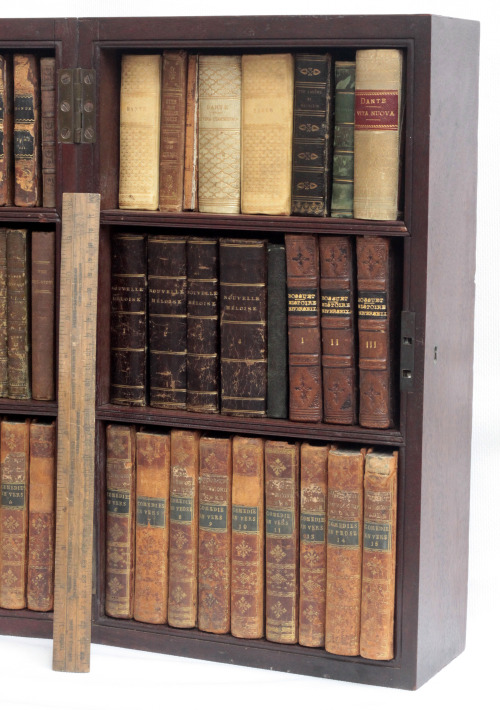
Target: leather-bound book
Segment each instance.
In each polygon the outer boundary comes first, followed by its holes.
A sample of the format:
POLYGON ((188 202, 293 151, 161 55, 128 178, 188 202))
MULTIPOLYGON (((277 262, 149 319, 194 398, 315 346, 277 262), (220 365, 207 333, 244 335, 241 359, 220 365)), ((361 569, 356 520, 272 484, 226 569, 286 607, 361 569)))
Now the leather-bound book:
POLYGON ((135 518, 136 466, 135 456, 136 446, 136 434, 134 426, 109 424, 106 429, 106 493, 107 503, 106 526, 106 549, 105 582, 106 587, 105 612, 108 616, 128 619, 133 617, 134 605, 135 518))
POLYGON ((28 239, 28 232, 24 229, 7 229, 7 330, 8 352, 8 397, 14 399, 30 399, 31 395, 30 380, 30 342, 29 331, 30 277, 28 239))
POLYGON ((354 123, 355 83, 356 63, 352 61, 336 61, 334 71, 335 93, 335 116, 334 133, 331 217, 338 218, 353 218, 354 166, 354 123))
POLYGON ((168 212, 177 212, 182 210, 183 200, 186 105, 187 55, 186 50, 172 50, 163 52, 161 113, 160 128, 160 165, 159 188, 159 209, 168 212))
POLYGON ((270 641, 289 644, 297 643, 298 639, 299 565, 299 483, 300 449, 299 444, 268 440, 265 444, 266 553, 266 613, 266 638, 270 641))
POLYGON ((0 206, 11 205, 13 201, 14 193, 13 137, 13 97, 12 74, 12 61, 10 55, 0 55, 0 206))
POLYGON ((354 218, 377 220, 393 220, 397 219, 399 173, 400 127, 402 96, 402 76, 403 54, 401 49, 364 49, 356 51, 355 112, 354 151, 354 218))
POLYGON ((227 56, 199 55, 199 126, 198 135, 199 143, 198 186, 199 212, 236 214, 240 213, 241 99, 241 56, 227 56))
POLYGON ((52 208, 56 206, 56 118, 55 114, 56 104, 56 79, 55 58, 49 57, 40 59, 41 108, 41 136, 42 180, 42 196, 43 206, 52 208))
POLYGON ((28 540, 28 489, 29 467, 29 421, 12 421, 2 420, 0 427, 0 480, 1 494, 0 517, 0 607, 8 609, 25 609, 26 601, 27 546, 28 540))
POLYGON ((32 54, 25 55, 17 54, 14 57, 14 154, 15 176, 15 196, 14 201, 16 206, 25 207, 38 206, 42 204, 42 199, 40 125, 40 85, 38 59, 32 54))
POLYGON ((220 363, 219 358, 219 317, 218 240, 214 237, 189 237, 187 241, 187 395, 186 406, 189 411, 202 412, 219 412, 219 402, 220 363))
POLYGON ((8 397, 8 357, 7 334, 7 228, 0 228, 0 397, 8 397))
POLYGON ((331 104, 332 79, 331 72, 331 57, 330 53, 316 54, 307 54, 297 53, 295 57, 294 116, 292 154, 292 215, 327 216, 330 210, 332 117, 331 104))
POLYGON ((326 586, 326 519, 327 489, 328 445, 315 445, 303 442, 300 451, 300 542, 299 611, 299 644, 315 648, 324 646, 325 632, 326 586))
POLYGON ((56 449, 56 422, 46 423, 32 421, 30 428, 29 508, 28 559, 27 582, 27 608, 36 611, 49 611, 53 608, 54 596, 55 517, 56 449))
POLYGON ((170 461, 170 434, 138 431, 136 435, 136 514, 134 619, 147 623, 164 624, 167 620, 169 505, 170 461))
POLYGON ((172 429, 171 434, 170 521, 169 552, 168 622, 170 626, 181 628, 194 628, 197 620, 198 568, 198 497, 199 451, 200 432, 194 431, 172 429))
POLYGON ((221 369, 221 413, 245 416, 266 416, 267 368, 267 240, 256 240, 220 238, 220 347, 221 369))
POLYGON ((325 649, 329 652, 339 655, 354 656, 359 655, 361 596, 362 545, 363 515, 363 482, 365 458, 365 450, 345 448, 330 449, 328 460, 328 525, 327 548, 327 579, 325 649))
POLYGON ((317 236, 308 234, 285 235, 287 270, 289 373, 290 389, 289 418, 294 421, 302 421, 321 422, 323 409, 322 404, 321 342, 320 325, 319 276, 319 249, 317 236))
POLYGON ((190 54, 188 58, 186 100, 185 150, 184 165, 184 178, 183 209, 187 211, 194 211, 198 209, 198 134, 199 112, 198 80, 199 66, 199 58, 197 54, 190 54))
POLYGON ((55 306, 55 232, 32 232, 31 266, 31 313, 32 357, 31 361, 32 375, 32 397, 36 400, 53 400, 55 396, 54 361, 54 328, 55 306))
POLYGON ((290 215, 291 210, 292 141, 293 127, 294 60, 292 54, 242 55, 242 146, 241 169, 241 213, 248 214, 290 215))
POLYGON ((146 406, 146 311, 147 303, 146 242, 144 234, 113 234, 111 241, 111 353, 110 398, 112 404, 124 404, 134 406, 146 406))
POLYGON ((187 286, 186 237, 180 236, 148 235, 148 305, 149 327, 149 393, 150 405, 154 407, 174 409, 186 409, 186 391, 187 387, 186 372, 187 344, 187 286))
POLYGON ((394 655, 394 613, 395 591, 396 540, 397 498, 397 469, 398 453, 370 453, 366 455, 364 490, 364 524, 361 609, 360 652, 361 657, 377 660, 391 660, 394 655))
POLYGON ((352 242, 349 237, 320 236, 320 285, 321 307, 322 363, 324 422, 336 424, 354 424, 357 420, 357 334, 354 317, 355 309, 355 277, 352 242))
POLYGON ((264 527, 264 444, 263 438, 235 436, 233 440, 232 537, 231 564, 231 635, 241 638, 261 638, 264 633, 264 546, 265 542, 264 527))
POLYGON ((268 243, 268 276, 267 291, 268 313, 267 333, 268 343, 267 398, 267 417, 272 418, 288 418, 289 385, 288 380, 288 349, 287 316, 286 260, 285 245, 277 243, 268 243))
POLYGON ((157 210, 159 203, 159 160, 160 138, 161 84, 161 74, 162 56, 154 55, 123 55, 121 72, 120 120, 119 204, 120 209, 157 210))
POLYGON ((199 499, 199 556, 198 579, 198 628, 203 631, 220 634, 230 632, 231 567, 231 508, 232 474, 231 439, 203 436, 200 440, 199 499))

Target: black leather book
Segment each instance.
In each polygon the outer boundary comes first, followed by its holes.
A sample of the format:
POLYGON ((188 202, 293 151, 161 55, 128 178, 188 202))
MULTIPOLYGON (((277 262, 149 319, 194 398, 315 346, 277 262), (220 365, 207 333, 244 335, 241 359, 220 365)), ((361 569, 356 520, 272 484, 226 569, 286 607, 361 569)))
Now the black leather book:
POLYGON ((288 347, 287 322, 286 254, 284 244, 269 243, 268 248, 268 372, 267 416, 273 418, 288 418, 288 347))

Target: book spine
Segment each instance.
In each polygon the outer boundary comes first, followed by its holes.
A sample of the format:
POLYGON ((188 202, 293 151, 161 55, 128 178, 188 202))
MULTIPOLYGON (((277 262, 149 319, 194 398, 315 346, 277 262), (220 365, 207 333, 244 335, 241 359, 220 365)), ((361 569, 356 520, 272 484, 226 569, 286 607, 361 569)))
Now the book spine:
POLYGON ((49 424, 32 422, 30 428, 29 504, 28 562, 27 581, 27 608, 36 611, 49 611, 53 609, 54 594, 55 517, 56 432, 56 421, 49 424))
POLYGON ((266 291, 267 277, 267 240, 252 240, 220 238, 220 308, 221 370, 221 413, 245 416, 266 416, 267 370, 267 295, 266 291))
POLYGON ((261 638, 264 632, 264 442, 261 438, 235 436, 233 440, 233 473, 232 518, 231 583, 231 635, 241 638, 261 638))
POLYGON ((352 245, 349 237, 335 237, 321 236, 320 241, 320 274, 322 363, 324 422, 336 424, 354 424, 357 420, 357 378, 356 335, 354 319, 355 295, 355 282, 352 245))
POLYGON ((173 429, 171 433, 171 471, 170 494, 170 528, 168 620, 169 625, 178 628, 193 628, 197 623, 198 570, 198 514, 199 440, 201 434, 197 431, 187 431, 173 429))
POLYGON ((393 658, 395 582, 396 539, 397 491, 397 463, 398 453, 388 454, 369 453, 366 458, 364 490, 364 521, 361 610, 360 655, 365 658, 380 660, 389 660, 393 658))
POLYGON ((288 379, 288 350, 287 317, 286 262, 285 245, 270 243, 268 247, 268 276, 267 291, 268 313, 267 335, 268 341, 268 365, 267 378, 268 382, 267 395, 267 417, 288 419, 288 400, 289 396, 288 379))
POLYGON ((51 208, 56 207, 56 136, 55 97, 56 91, 55 58, 40 58, 41 96, 41 132, 42 184, 43 206, 51 208))
POLYGON ((317 446, 304 442, 300 447, 300 538, 299 553, 300 563, 299 586, 299 644, 310 647, 324 647, 325 631, 326 580, 326 512, 327 490, 327 470, 329 446, 317 446))
POLYGON ((355 105, 355 85, 356 63, 349 61, 337 61, 335 65, 335 113, 333 163, 333 173, 331 217, 338 218, 353 218, 354 166, 354 127, 355 105))
POLYGON ((241 56, 222 56, 200 55, 199 64, 199 212, 212 213, 238 214, 240 210, 241 102, 241 56))
POLYGON ((55 306, 55 232, 32 232, 32 238, 31 322, 32 344, 32 397, 36 400, 53 400, 55 396, 54 365, 54 328, 55 306))
POLYGON ((198 85, 198 74, 199 60, 197 54, 192 54, 188 56, 187 84, 185 146, 183 209, 187 211, 194 211, 198 209, 198 124, 199 108, 198 85))
POLYGON ((14 190, 13 147, 13 106, 12 63, 11 59, 8 55, 0 56, 0 206, 11 205, 13 200, 14 190))
POLYGON ((320 326, 319 273, 319 258, 318 239, 315 235, 301 234, 299 235, 285 235, 287 271, 288 320, 289 375, 290 385, 290 408, 289 416, 292 421, 321 422, 323 409, 322 402, 321 343, 320 326))
POLYGON ((265 444, 266 547, 266 638, 270 641, 289 644, 298 643, 298 615, 299 571, 298 567, 299 539, 298 521, 300 449, 298 444, 267 440, 265 444))
POLYGON ((8 609, 23 609, 26 605, 27 543, 28 541, 28 487, 29 465, 29 420, 22 422, 13 422, 2 420, 0 427, 1 500, 0 511, 0 607, 8 609))
POLYGON ((361 596, 362 543, 363 517, 363 482, 365 455, 365 450, 341 449, 330 449, 328 460, 328 520, 326 616, 325 647, 327 651, 338 655, 355 656, 359 655, 361 596))
POLYGON ((290 215, 291 209, 292 146, 293 126, 294 60, 292 54, 242 55, 242 115, 241 210, 244 214, 290 215))
POLYGON ((177 51, 164 51, 163 59, 160 140, 159 208, 163 211, 172 212, 182 211, 183 201, 184 167, 186 105, 187 53, 184 49, 177 51))
POLYGON ((203 631, 222 634, 230 632, 231 560, 231 488, 232 482, 231 439, 205 437, 200 438, 199 505, 199 568, 198 572, 199 588, 198 628, 203 631))
POLYGON ((219 290, 218 267, 218 242, 217 238, 201 237, 190 237, 187 241, 187 410, 198 412, 219 412, 219 374, 220 370, 219 353, 219 290))
POLYGON ((144 235, 126 234, 113 234, 111 241, 111 353, 110 400, 112 404, 125 404, 133 406, 146 406, 146 290, 147 286, 146 265, 146 244, 144 235))
POLYGON ((30 399, 31 395, 30 386, 30 349, 29 326, 29 286, 30 282, 28 252, 28 235, 27 230, 12 229, 7 231, 7 332, 8 354, 8 397, 14 399, 30 399))
POLYGON ((159 160, 160 138, 161 86, 161 71, 162 59, 161 55, 122 55, 120 110, 119 208, 126 209, 158 210, 159 202, 159 160))
POLYGON ((331 108, 331 54, 299 54, 295 54, 294 122, 292 152, 293 159, 292 176, 292 215, 327 216, 330 208, 331 123, 332 119, 331 108))
POLYGON ((32 207, 41 205, 41 184, 39 126, 40 94, 38 59, 33 55, 16 55, 14 57, 14 153, 15 175, 15 206, 32 207))
POLYGON ((148 238, 148 297, 149 319, 149 361, 150 379, 149 390, 151 407, 178 409, 186 409, 187 380, 186 375, 187 345, 187 282, 186 237, 178 236, 150 236, 148 238))
POLYGON ((8 359, 7 302, 7 232, 6 228, 0 228, 0 397, 8 397, 8 359))
POLYGON ((135 501, 136 479, 135 454, 136 440, 135 427, 111 424, 107 426, 106 454, 106 492, 107 504, 106 527, 106 555, 105 578, 106 585, 105 612, 108 616, 128 619, 133 617, 134 603, 134 568, 135 552, 134 548, 135 528, 135 501))
POLYGON ((145 623, 165 624, 167 619, 169 504, 170 460, 170 436, 166 434, 158 434, 140 431, 136 435, 136 510, 134 619, 145 623))

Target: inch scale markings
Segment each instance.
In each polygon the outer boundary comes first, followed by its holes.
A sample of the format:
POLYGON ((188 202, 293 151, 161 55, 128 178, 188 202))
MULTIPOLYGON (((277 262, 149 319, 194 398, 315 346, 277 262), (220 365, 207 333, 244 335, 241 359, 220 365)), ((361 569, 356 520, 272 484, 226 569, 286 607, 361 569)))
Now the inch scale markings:
POLYGON ((98 246, 100 206, 100 194, 68 193, 63 195, 60 294, 58 416, 56 535, 53 652, 53 670, 88 673, 90 666, 93 525, 95 445, 95 372, 98 246))

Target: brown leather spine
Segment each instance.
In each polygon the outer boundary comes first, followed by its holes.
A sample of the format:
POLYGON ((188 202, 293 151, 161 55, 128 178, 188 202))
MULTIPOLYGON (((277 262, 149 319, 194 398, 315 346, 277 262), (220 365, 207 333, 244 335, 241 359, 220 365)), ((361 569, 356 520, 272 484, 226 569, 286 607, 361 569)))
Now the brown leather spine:
POLYGON ((0 56, 0 206, 11 205, 13 201, 14 191, 13 139, 13 96, 12 73, 12 58, 8 55, 0 56))
POLYGON ((187 279, 186 236, 150 236, 148 238, 148 298, 149 322, 150 405, 154 407, 174 409, 186 409, 186 392, 187 388, 186 371, 187 347, 187 279))
POLYGON ((23 609, 26 605, 27 543, 28 541, 28 483, 29 461, 29 420, 22 422, 12 422, 4 420, 1 424, 0 433, 1 495, 0 518, 0 607, 8 609, 23 609))
POLYGON ((54 596, 55 515, 56 451, 56 421, 49 424, 32 422, 30 429, 29 509, 28 563, 27 582, 27 608, 36 611, 49 611, 53 608, 54 596))
POLYGON ((288 314, 288 332, 290 397, 289 418, 294 421, 320 422, 322 418, 322 386, 319 285, 319 253, 317 236, 305 234, 285 235, 287 270, 288 314))
POLYGON ((359 655, 360 614, 361 604, 362 529, 363 519, 363 483, 365 450, 343 449, 330 450, 328 462, 328 526, 326 620, 325 650, 338 655, 355 656, 359 655))
POLYGON ((170 469, 170 435, 139 431, 136 436, 136 540, 134 611, 134 618, 138 621, 149 623, 164 624, 167 620, 168 572, 169 495, 170 469))
POLYGON ((42 186, 43 206, 51 208, 56 207, 56 129, 55 106, 55 58, 40 58, 41 109, 41 132, 42 186))
POLYGON ((203 631, 222 634, 230 631, 230 599, 231 551, 231 485, 232 471, 230 439, 203 436, 200 440, 199 505, 199 589, 198 628, 203 631))
POLYGON ((208 237, 189 237, 187 243, 187 410, 198 412, 219 412, 219 291, 218 268, 218 239, 208 237))
POLYGON ((191 54, 188 58, 186 101, 185 149, 184 166, 184 184, 183 209, 187 211, 198 210, 198 54, 191 54))
POLYGON ((265 485, 266 507, 266 638, 270 641, 288 644, 298 643, 299 561, 299 526, 298 522, 299 502, 299 479, 300 451, 299 444, 267 440, 265 444, 265 485))
POLYGON ((371 453, 366 456, 364 494, 364 527, 361 612, 360 652, 361 657, 379 660, 389 660, 393 658, 395 583, 397 492, 397 451, 391 454, 383 453, 371 453))
POLYGON ((29 286, 30 282, 28 252, 28 235, 27 230, 7 230, 7 329, 8 351, 8 397, 14 399, 31 399, 30 380, 29 295, 29 286))
POLYGON ((14 152, 15 174, 15 205, 22 207, 32 207, 41 205, 41 187, 40 130, 40 92, 38 59, 33 55, 14 55, 14 152))
POLYGON ((164 51, 163 57, 162 96, 161 105, 160 140, 159 210, 171 212, 181 211, 183 203, 184 168, 185 136, 186 104, 187 53, 184 49, 176 51, 164 51))
POLYGON ((241 638, 262 638, 264 630, 264 441, 260 438, 235 436, 233 440, 233 482, 232 505, 231 598, 231 635, 241 638))
POLYGON ((300 485, 300 542, 299 611, 299 643, 304 646, 315 647, 324 647, 325 631, 326 576, 326 518, 328 446, 313 445, 305 442, 301 444, 300 455, 301 480, 300 485))
POLYGON ((7 324, 7 232, 6 228, 0 228, 0 397, 8 397, 8 348, 7 341, 8 337, 7 324))
POLYGON ((108 616, 119 618, 132 618, 134 609, 135 511, 136 470, 135 465, 135 427, 111 424, 107 426, 106 491, 107 499, 106 536, 106 588, 105 611, 108 616))
POLYGON ((36 400, 53 400, 55 396, 54 365, 55 265, 55 232, 32 232, 32 239, 31 322, 32 344, 32 397, 36 400))
POLYGON ((181 628, 193 628, 197 623, 198 563, 198 490, 200 432, 172 429, 171 434, 171 471, 170 494, 170 532, 168 610, 168 622, 170 626, 181 628))
POLYGON ((337 237, 321 236, 320 241, 320 274, 322 358, 324 421, 333 424, 354 424, 357 420, 356 332, 354 319, 355 299, 355 280, 351 239, 347 237, 337 237))

